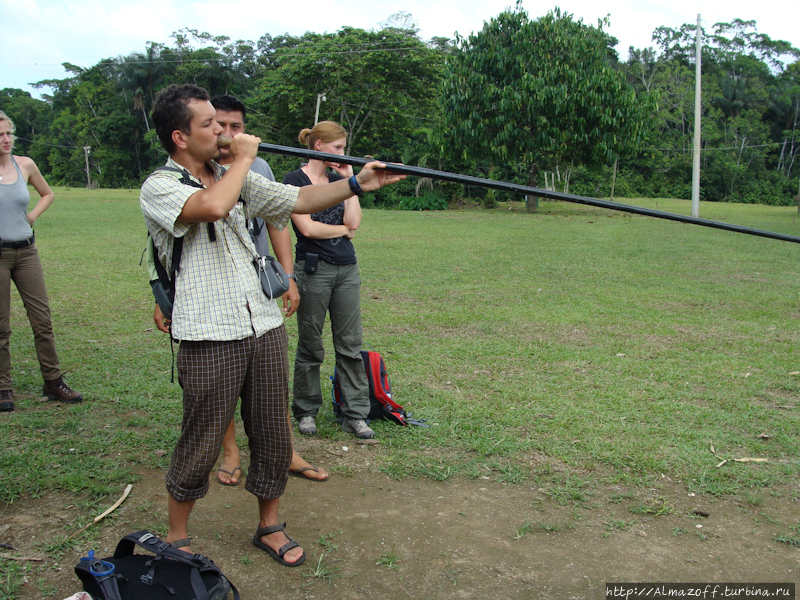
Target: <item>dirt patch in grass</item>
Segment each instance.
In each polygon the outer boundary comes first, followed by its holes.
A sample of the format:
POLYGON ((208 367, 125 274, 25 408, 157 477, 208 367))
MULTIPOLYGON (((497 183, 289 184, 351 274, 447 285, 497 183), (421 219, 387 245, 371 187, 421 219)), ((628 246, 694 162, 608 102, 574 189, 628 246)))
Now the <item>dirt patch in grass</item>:
MULTIPOLYGON (((751 494, 747 500, 692 496, 674 482, 637 490, 614 486, 586 489, 566 481, 551 488, 537 488, 526 482, 514 485, 499 484, 490 474, 474 479, 429 480, 408 478, 398 481, 365 468, 371 448, 322 440, 304 449, 333 475, 325 484, 291 478, 282 501, 281 518, 288 522, 288 532, 306 548, 308 562, 296 570, 282 567, 250 544, 257 520, 255 499, 241 487, 231 488, 212 483, 208 496, 197 503, 190 525, 195 550, 213 558, 231 578, 245 599, 266 597, 331 599, 404 598, 479 599, 487 598, 598 599, 604 596, 604 582, 797 582, 800 557, 798 549, 775 538, 798 535, 800 503, 791 491, 751 494)), ((17 548, 17 555, 47 557, 38 569, 28 562, 27 583, 16 592, 20 598, 65 598, 80 588, 71 568, 91 547, 104 556, 111 554, 122 535, 144 528, 166 533, 167 503, 162 470, 144 470, 125 504, 110 517, 94 525, 75 547, 52 545, 78 529, 77 519, 93 516, 68 497, 55 495, 8 505, 2 511, 0 540, 17 548)), ((117 498, 107 498, 98 513, 117 498)))

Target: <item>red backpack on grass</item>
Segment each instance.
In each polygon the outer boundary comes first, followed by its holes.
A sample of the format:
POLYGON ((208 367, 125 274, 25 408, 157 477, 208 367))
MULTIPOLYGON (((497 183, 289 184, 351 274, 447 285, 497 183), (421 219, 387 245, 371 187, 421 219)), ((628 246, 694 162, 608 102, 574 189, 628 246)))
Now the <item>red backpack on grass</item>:
MULTIPOLYGON (((378 352, 361 350, 361 353, 369 386, 370 410, 367 420, 386 419, 403 426, 411 424, 429 427, 424 420, 415 420, 392 398, 391 385, 382 356, 378 352)), ((332 401, 334 413, 337 418, 342 416, 342 402, 341 391, 337 370, 332 379, 332 401)))

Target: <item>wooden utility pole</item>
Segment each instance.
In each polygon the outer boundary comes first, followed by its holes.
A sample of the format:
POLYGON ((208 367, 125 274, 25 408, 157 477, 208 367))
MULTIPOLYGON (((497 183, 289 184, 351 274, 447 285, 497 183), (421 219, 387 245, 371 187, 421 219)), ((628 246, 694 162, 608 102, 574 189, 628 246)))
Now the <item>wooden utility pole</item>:
POLYGON ((692 191, 692 217, 699 218, 700 180, 700 158, 701 136, 701 38, 701 15, 697 14, 697 21, 696 37, 695 102, 695 108, 693 150, 692 191))

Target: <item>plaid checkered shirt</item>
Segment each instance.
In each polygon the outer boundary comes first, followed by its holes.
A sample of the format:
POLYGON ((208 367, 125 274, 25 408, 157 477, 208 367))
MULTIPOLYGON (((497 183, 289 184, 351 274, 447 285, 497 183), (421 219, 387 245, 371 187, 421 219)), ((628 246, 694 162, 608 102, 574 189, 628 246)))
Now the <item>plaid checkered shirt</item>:
MULTIPOLYGON (((177 278, 171 328, 173 339, 192 341, 228 341, 244 339, 254 334, 258 336, 283 324, 283 317, 275 301, 268 300, 262 291, 258 274, 253 263, 256 252, 247 230, 247 218, 259 217, 279 229, 286 227, 297 201, 299 188, 275 183, 252 172, 248 173, 241 196, 246 204, 238 203, 226 218, 213 223, 216 240, 211 241, 206 223, 187 223, 178 220, 186 201, 199 189, 182 183, 176 173, 163 171, 152 174, 143 184, 140 195, 140 205, 160 259, 168 270, 171 259, 174 237, 184 237, 180 269, 177 278)), ((227 169, 210 160, 218 181, 227 169)), ((186 170, 170 158, 165 166, 186 170)))

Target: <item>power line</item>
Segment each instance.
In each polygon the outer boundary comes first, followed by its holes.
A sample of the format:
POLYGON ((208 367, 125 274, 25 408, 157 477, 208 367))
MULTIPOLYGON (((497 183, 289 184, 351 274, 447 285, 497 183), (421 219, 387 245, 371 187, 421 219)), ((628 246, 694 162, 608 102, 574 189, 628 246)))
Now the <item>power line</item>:
POLYGON ((17 137, 16 140, 21 140, 26 142, 35 143, 45 146, 57 148, 72 149, 77 149, 79 146, 68 146, 53 144, 48 143, 39 141, 39 142, 25 138, 21 137, 17 137))

